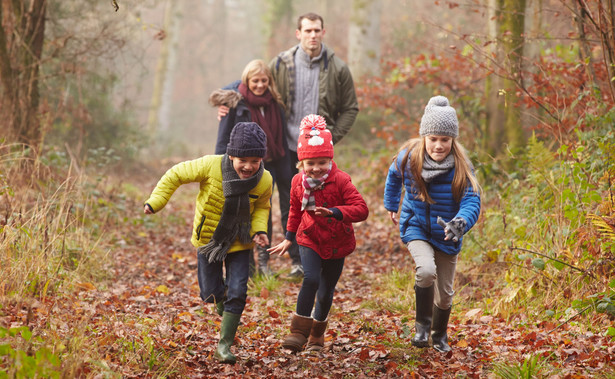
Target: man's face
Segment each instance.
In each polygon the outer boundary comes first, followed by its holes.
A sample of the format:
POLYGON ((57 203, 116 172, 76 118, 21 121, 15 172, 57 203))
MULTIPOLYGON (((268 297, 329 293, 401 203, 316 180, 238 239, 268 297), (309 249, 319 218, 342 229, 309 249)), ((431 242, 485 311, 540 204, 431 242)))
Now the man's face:
POLYGON ((302 48, 310 57, 314 57, 320 54, 322 39, 326 31, 322 27, 320 20, 313 21, 306 18, 301 20, 301 29, 296 31, 296 36, 299 41, 302 48))
POLYGON ((229 156, 229 159, 232 159, 233 167, 240 178, 241 179, 246 179, 256 174, 259 169, 262 159, 263 158, 257 157, 237 157, 229 156))

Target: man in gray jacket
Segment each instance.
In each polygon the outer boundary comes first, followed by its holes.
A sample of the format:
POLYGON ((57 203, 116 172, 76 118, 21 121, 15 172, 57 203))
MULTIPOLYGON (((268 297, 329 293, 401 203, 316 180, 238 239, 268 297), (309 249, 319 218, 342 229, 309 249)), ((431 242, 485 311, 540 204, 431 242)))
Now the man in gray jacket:
MULTIPOLYGON (((318 114, 324 117, 332 134, 334 144, 340 141, 348 132, 352 126, 359 110, 353 80, 348 66, 329 48, 322 41, 325 31, 322 17, 314 13, 307 13, 298 18, 296 34, 299 44, 281 53, 269 63, 276 86, 286 107, 287 133, 286 131, 292 169, 296 172, 297 155, 296 151, 301 119, 309 114, 318 114)), ((293 244, 289 251, 292 261, 291 276, 301 276, 303 272, 297 245, 293 244)), ((219 119, 227 114, 228 108, 221 106, 218 110, 219 119)))

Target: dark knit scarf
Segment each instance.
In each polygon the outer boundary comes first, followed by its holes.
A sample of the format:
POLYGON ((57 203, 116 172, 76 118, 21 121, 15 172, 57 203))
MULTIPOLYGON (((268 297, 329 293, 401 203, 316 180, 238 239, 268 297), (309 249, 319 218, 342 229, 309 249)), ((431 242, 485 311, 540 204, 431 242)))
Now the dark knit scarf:
POLYGON ((454 155, 450 154, 443 160, 439 162, 434 161, 428 154, 425 154, 424 159, 421 175, 425 182, 428 183, 432 181, 436 177, 442 174, 446 173, 455 167, 454 155))
POLYGON ((198 248, 198 252, 205 255, 210 263, 224 261, 231 245, 238 236, 240 243, 246 244, 251 241, 250 231, 251 227, 251 218, 248 192, 258 184, 264 172, 264 166, 261 162, 258 172, 252 177, 245 179, 240 178, 233 167, 233 163, 225 153, 222 159, 222 186, 225 199, 220 220, 209 243, 198 248))
POLYGON ((252 121, 258 124, 263 130, 267 137, 267 152, 265 157, 265 161, 276 160, 284 156, 285 152, 283 146, 283 127, 282 123, 281 112, 277 102, 268 88, 263 95, 258 96, 248 89, 245 84, 241 83, 238 88, 239 92, 243 97, 250 111, 252 121), (265 112, 261 114, 261 106, 265 112))

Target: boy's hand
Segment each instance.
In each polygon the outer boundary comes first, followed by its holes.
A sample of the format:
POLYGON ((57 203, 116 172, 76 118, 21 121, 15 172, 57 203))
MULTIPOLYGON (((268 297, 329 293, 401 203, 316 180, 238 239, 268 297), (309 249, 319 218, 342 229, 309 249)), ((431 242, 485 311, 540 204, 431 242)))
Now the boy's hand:
POLYGON ((333 215, 333 212, 329 209, 325 207, 322 207, 316 206, 314 213, 318 216, 323 216, 325 217, 333 215))
POLYGON ((148 205, 146 205, 148 204, 144 205, 144 213, 147 214, 154 214, 154 213, 148 205))
POLYGON ((221 121, 222 118, 227 115, 229 111, 229 107, 222 105, 221 104, 218 108, 217 117, 218 121, 221 121))
POLYGON ((253 241, 258 245, 262 247, 268 246, 269 245, 269 241, 267 235, 268 234, 260 233, 262 234, 257 234, 253 237, 253 241))
POLYGON ((277 245, 268 249, 267 251, 272 255, 277 253, 280 256, 284 255, 288 249, 289 249, 292 244, 292 242, 286 239, 277 245))

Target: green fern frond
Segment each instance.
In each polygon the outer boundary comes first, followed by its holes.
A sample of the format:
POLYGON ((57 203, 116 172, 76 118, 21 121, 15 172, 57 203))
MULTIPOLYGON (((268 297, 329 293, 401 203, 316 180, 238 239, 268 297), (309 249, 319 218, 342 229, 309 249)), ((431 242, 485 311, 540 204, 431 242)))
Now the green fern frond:
POLYGON ((528 141, 527 149, 528 155, 528 161, 533 168, 542 171, 548 170, 551 166, 552 167, 555 161, 555 157, 554 153, 545 146, 543 141, 538 140, 534 134, 528 141))
POLYGON ((588 214, 587 217, 591 222, 594 227, 599 231, 602 237, 606 239, 610 242, 615 242, 615 228, 606 222, 604 218, 598 215, 592 214, 588 214))

